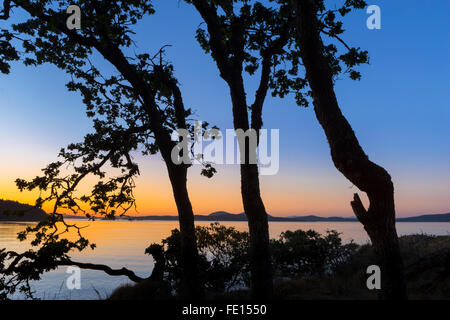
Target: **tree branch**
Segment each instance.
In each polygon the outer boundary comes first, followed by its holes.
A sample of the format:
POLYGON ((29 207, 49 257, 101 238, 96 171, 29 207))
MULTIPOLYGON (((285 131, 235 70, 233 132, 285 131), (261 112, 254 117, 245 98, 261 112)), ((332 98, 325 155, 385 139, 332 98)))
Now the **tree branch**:
POLYGON ((272 55, 266 54, 263 57, 261 75, 259 86, 256 92, 255 96, 255 100, 251 107, 251 127, 256 130, 261 129, 262 125, 262 110, 267 93, 268 89, 269 80, 270 80, 271 65, 272 55))
POLYGON ((113 269, 109 266, 100 264, 86 263, 78 262, 68 259, 66 260, 57 261, 55 265, 62 266, 76 266, 83 269, 86 269, 102 271, 109 275, 114 276, 124 276, 128 277, 131 281, 139 283, 149 278, 142 278, 138 276, 132 271, 124 267, 120 269, 113 269))
POLYGON ((322 29, 321 32, 329 36, 330 37, 337 39, 338 41, 346 47, 346 49, 350 51, 351 49, 350 47, 343 39, 336 35, 333 35, 326 31, 322 29))
POLYGON ((261 75, 259 86, 256 92, 254 102, 251 108, 252 112, 251 127, 257 130, 261 129, 262 125, 262 110, 264 103, 268 90, 269 83, 272 64, 272 60, 274 56, 281 53, 284 46, 288 43, 289 39, 289 33, 291 26, 292 22, 288 21, 284 27, 283 27, 279 38, 277 39, 267 48, 261 54, 263 58, 262 62, 261 75))
POLYGON ((209 41, 213 58, 215 59, 218 65, 221 75, 227 82, 231 80, 231 63, 228 58, 227 49, 223 42, 222 43, 223 36, 220 23, 219 18, 215 9, 209 5, 208 0, 192 0, 192 2, 206 23, 210 37, 209 41))
POLYGON ((0 16, 0 20, 5 20, 9 19, 10 15, 11 4, 11 0, 4 0, 3 3, 3 9, 4 10, 0 11, 4 13, 1 15, 0 16))
POLYGON ((173 105, 175 112, 176 123, 179 129, 186 129, 186 111, 183 100, 182 96, 181 91, 177 83, 177 80, 170 75, 164 68, 161 64, 157 66, 155 66, 156 70, 159 75, 159 79, 164 86, 170 91, 173 97, 173 105))
POLYGON ((358 194, 356 192, 354 195, 354 200, 350 202, 355 215, 361 223, 365 224, 364 223, 366 220, 367 216, 367 211, 364 206, 358 194))
POLYGON ((134 93, 138 96, 142 97, 143 102, 143 107, 149 118, 149 124, 154 134, 159 146, 164 158, 170 157, 170 152, 173 143, 169 134, 164 128, 161 113, 158 109, 155 99, 155 95, 151 87, 143 78, 132 64, 130 64, 123 52, 107 35, 107 31, 100 28, 98 31, 101 41, 91 37, 85 37, 81 36, 76 32, 72 30, 68 30, 66 26, 60 21, 56 21, 51 17, 33 8, 28 1, 20 0, 12 0, 33 16, 44 20, 50 24, 56 26, 59 31, 67 36, 72 40, 82 45, 90 48, 94 48, 108 61, 113 65, 124 78, 127 81, 131 84, 134 93))

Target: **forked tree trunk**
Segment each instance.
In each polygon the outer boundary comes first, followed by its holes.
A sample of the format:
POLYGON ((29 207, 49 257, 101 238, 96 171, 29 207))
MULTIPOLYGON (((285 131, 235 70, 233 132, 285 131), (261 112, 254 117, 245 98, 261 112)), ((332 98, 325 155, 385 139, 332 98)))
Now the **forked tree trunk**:
MULTIPOLYGON (((240 38, 240 25, 235 20, 230 43, 225 45, 222 24, 223 23, 217 14, 218 7, 226 7, 207 0, 192 0, 192 2, 207 24, 210 37, 209 43, 212 56, 216 62, 221 76, 228 83, 232 103, 234 128, 246 131, 250 128, 249 121, 248 108, 242 74, 243 73, 244 39, 240 38), (234 52, 231 56, 229 51, 234 52)), ((269 238, 267 214, 260 193, 258 166, 245 161, 241 166, 241 193, 245 212, 248 219, 250 238, 251 290, 253 299, 270 299, 273 295, 273 281, 269 243, 269 238)), ((262 123, 261 111, 267 89, 268 75, 264 75, 262 79, 262 85, 257 91, 257 107, 252 108, 252 126, 258 131, 262 123)), ((250 150, 244 141, 244 145, 239 145, 242 151, 244 147, 245 158, 250 159, 249 155, 255 154, 257 150, 250 150)), ((269 60, 264 63, 263 71, 270 72, 269 60)))
POLYGON ((367 193, 370 203, 367 211, 356 193, 351 204, 355 214, 366 230, 374 247, 381 272, 381 285, 380 298, 387 299, 407 299, 407 294, 403 266, 395 225, 394 187, 389 174, 385 169, 370 161, 360 145, 350 125, 340 110, 334 90, 331 70, 324 52, 317 16, 317 9, 313 0, 290 0, 296 16, 297 35, 302 58, 306 71, 306 76, 313 94, 315 114, 325 133, 331 150, 331 155, 335 166, 342 174, 362 191, 367 193))

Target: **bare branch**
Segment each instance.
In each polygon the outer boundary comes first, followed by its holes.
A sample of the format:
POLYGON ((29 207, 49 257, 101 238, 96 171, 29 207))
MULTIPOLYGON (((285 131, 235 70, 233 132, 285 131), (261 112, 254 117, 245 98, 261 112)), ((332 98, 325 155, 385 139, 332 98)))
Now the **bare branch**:
POLYGON ((367 218, 367 211, 364 206, 358 194, 356 192, 354 195, 354 199, 355 200, 351 201, 351 205, 356 217, 357 217, 360 222, 364 224, 367 218))
POLYGON ((149 278, 142 278, 138 276, 132 271, 124 267, 120 269, 114 269, 106 265, 89 263, 85 263, 73 261, 69 259, 65 260, 57 261, 56 264, 60 266, 76 266, 83 269, 86 269, 102 271, 109 275, 114 276, 124 276, 128 277, 131 281, 139 283, 149 278))
POLYGON ((330 34, 330 33, 322 29, 321 32, 331 37, 336 39, 346 47, 346 49, 350 51, 351 49, 349 45, 341 38, 337 35, 330 34))
POLYGON ((252 112, 251 119, 251 127, 257 130, 261 129, 262 125, 262 110, 264 103, 268 90, 270 78, 272 64, 272 60, 274 56, 281 53, 284 46, 288 43, 289 39, 289 31, 291 23, 289 21, 284 27, 280 37, 274 41, 269 47, 262 52, 262 61, 261 76, 259 86, 256 92, 254 102, 251 107, 252 112))

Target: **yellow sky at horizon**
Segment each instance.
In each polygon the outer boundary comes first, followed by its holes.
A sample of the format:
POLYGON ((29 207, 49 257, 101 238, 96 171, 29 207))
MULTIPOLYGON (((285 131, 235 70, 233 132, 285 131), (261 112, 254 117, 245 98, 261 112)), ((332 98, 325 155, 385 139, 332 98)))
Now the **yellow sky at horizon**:
MULTIPOLYGON (((353 216, 350 205, 353 193, 359 191, 331 167, 308 173, 308 168, 292 170, 284 168, 277 176, 261 176, 261 193, 268 213, 277 216, 304 215, 314 214, 320 216, 353 216)), ((199 175, 200 169, 197 165, 189 170, 188 183, 188 189, 195 214, 208 214, 215 211, 226 211, 232 213, 243 213, 240 190, 239 166, 218 166, 218 173, 211 180, 199 175)), ((141 166, 141 175, 136 180, 136 188, 135 192, 138 212, 131 210, 128 215, 177 215, 176 208, 165 166, 160 157, 153 157, 145 161, 141 166)), ((21 192, 16 188, 14 181, 17 177, 28 179, 32 178, 40 173, 40 169, 34 161, 32 166, 25 166, 26 161, 22 160, 9 167, 8 172, 1 175, 0 180, 0 198, 33 204, 38 195, 38 192, 21 192)), ((396 201, 398 216, 405 216, 430 213, 445 213, 436 201, 434 210, 427 212, 417 209, 422 202, 427 200, 427 206, 433 208, 433 202, 445 195, 435 191, 427 190, 427 184, 420 190, 423 194, 412 198, 407 195, 414 191, 408 190, 408 183, 397 186, 396 201)), ((84 191, 88 190, 89 182, 93 182, 92 178, 83 183, 80 190, 84 191)), ((45 205, 44 210, 51 211, 51 206, 45 205)), ((445 193, 445 188, 441 188, 441 193, 445 193)), ((359 192, 364 200, 365 195, 359 192)), ((42 163, 48 163, 40 159, 42 163)))

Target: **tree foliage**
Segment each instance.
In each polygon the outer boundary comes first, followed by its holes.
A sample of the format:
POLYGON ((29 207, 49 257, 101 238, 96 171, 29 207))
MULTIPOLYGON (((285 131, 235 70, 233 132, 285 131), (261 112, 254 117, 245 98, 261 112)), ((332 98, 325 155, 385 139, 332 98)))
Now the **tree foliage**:
MULTIPOLYGON (((226 80, 231 77, 232 67, 245 71, 250 75, 254 75, 259 69, 261 74, 261 83, 259 88, 264 89, 266 80, 273 96, 283 98, 289 94, 294 94, 298 106, 308 106, 311 93, 304 75, 304 70, 300 57, 301 44, 296 41, 294 19, 289 1, 285 0, 273 0, 266 2, 242 0, 230 1, 206 0, 187 0, 186 2, 194 4, 203 15, 207 26, 206 30, 202 25, 198 28, 196 38, 199 43, 206 53, 210 53, 219 65, 222 77, 226 80), (223 62, 228 60, 230 62, 228 68, 223 62), (214 39, 213 33, 218 35, 218 39, 214 39)), ((366 5, 365 1, 359 0, 347 0, 338 8, 328 8, 324 0, 316 1, 320 23, 320 31, 331 41, 323 48, 336 78, 342 73, 348 74, 351 79, 359 80, 361 75, 357 68, 360 64, 369 63, 368 52, 358 47, 353 47, 345 42, 342 36, 345 31, 343 24, 343 18, 354 9, 363 9, 366 5)), ((258 104, 256 98, 253 108, 258 104)))
MULTIPOLYGON (((366 6, 365 1, 359 0, 347 0, 339 7, 329 8, 324 0, 315 1, 319 23, 319 30, 325 37, 327 41, 323 48, 333 75, 334 81, 338 78, 340 74, 346 74, 353 80, 359 80, 361 75, 357 68, 361 64, 369 63, 368 52, 358 47, 353 47, 342 38, 345 31, 343 18, 353 10, 362 9, 366 6)), ((307 107, 310 103, 312 93, 305 76, 305 72, 301 57, 302 44, 298 42, 295 32, 295 25, 293 22, 291 26, 293 32, 286 53, 283 57, 283 63, 281 67, 274 72, 274 77, 271 83, 272 95, 278 97, 282 98, 289 94, 294 94, 297 105, 307 107)), ((290 21, 294 20, 292 8, 289 0, 273 0, 282 6, 286 6, 290 9, 284 10, 278 10, 277 13, 287 17, 290 21)))
MULTIPOLYGON (((30 294, 28 280, 36 280, 43 272, 53 269, 68 259, 69 251, 96 247, 82 236, 81 229, 74 224, 65 222, 62 213, 69 212, 80 213, 91 219, 98 217, 113 218, 118 215, 123 215, 136 205, 133 190, 135 186, 134 180, 139 174, 139 166, 134 159, 136 154, 151 155, 161 152, 166 162, 176 142, 171 140, 171 134, 174 129, 182 128, 194 132, 190 117, 192 113, 191 108, 185 108, 178 82, 173 73, 174 68, 165 58, 165 46, 153 55, 146 53, 129 53, 136 50, 132 37, 134 25, 145 15, 153 14, 154 10, 150 1, 141 0, 105 2, 86 0, 57 2, 46 0, 32 1, 4 1, 0 17, 6 21, 6 29, 0 33, 1 72, 8 73, 10 66, 8 62, 19 60, 31 67, 50 63, 68 74, 71 79, 67 84, 67 90, 80 93, 86 108, 86 115, 93 120, 93 132, 87 134, 82 142, 71 144, 59 152, 58 159, 44 168, 41 175, 29 180, 17 179, 16 184, 20 191, 40 191, 35 206, 41 208, 45 203, 52 204, 52 210, 45 221, 29 227, 18 235, 20 240, 30 238, 33 249, 21 254, 11 251, 2 253, 2 263, 13 262, 7 269, 2 268, 2 290, 12 294, 19 286, 30 294), (81 30, 68 30, 65 23, 67 16, 65 11, 69 5, 79 5, 83 14, 83 25, 81 30), (90 192, 80 193, 80 186, 87 176, 94 176, 97 180, 90 192), (98 55, 113 66, 113 70, 98 67, 98 55), (24 15, 9 23, 13 8, 24 11, 24 15), (78 233, 78 240, 68 241, 63 237, 71 231, 78 233)), ((215 169, 209 165, 201 172, 206 176, 211 177, 215 169)))

